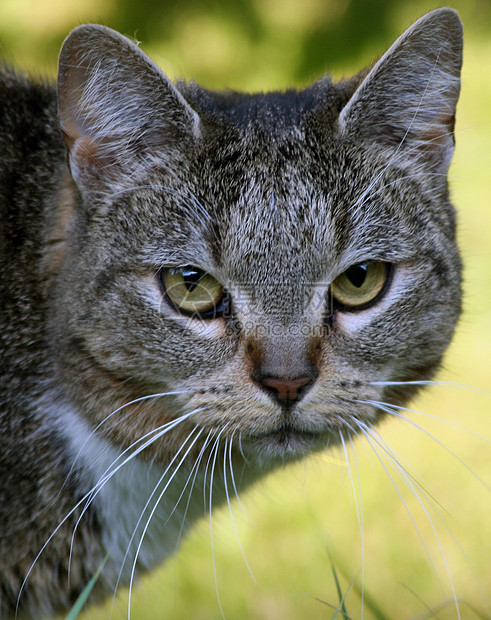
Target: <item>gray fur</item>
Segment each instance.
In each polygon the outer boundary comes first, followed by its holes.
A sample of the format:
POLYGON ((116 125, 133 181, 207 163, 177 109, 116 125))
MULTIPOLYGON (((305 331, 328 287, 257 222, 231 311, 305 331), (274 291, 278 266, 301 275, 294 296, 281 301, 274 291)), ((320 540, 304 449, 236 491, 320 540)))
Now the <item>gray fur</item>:
MULTIPOLYGON (((461 23, 453 9, 437 9, 417 21, 372 68, 335 85, 326 77, 303 91, 251 95, 209 92, 192 83, 172 84, 135 44, 103 26, 80 26, 67 38, 60 55, 58 97, 51 86, 29 81, 6 68, 0 74, 1 361, 0 462, 0 618, 12 616, 20 589, 19 611, 28 617, 49 615, 70 605, 110 550, 111 554, 93 598, 112 592, 125 552, 123 540, 129 539, 144 505, 135 504, 146 463, 152 461, 161 473, 180 449, 189 447, 176 480, 183 486, 198 459, 201 479, 218 453, 229 448, 232 463, 249 462, 245 485, 285 460, 298 458, 354 432, 358 422, 376 422, 383 414, 359 399, 403 404, 415 393, 415 385, 385 386, 374 382, 427 380, 438 368, 460 312, 460 261, 455 241, 455 213, 449 201, 446 175, 453 148, 453 128, 462 52, 461 23), (167 303, 157 276, 162 268, 195 265, 215 277, 231 293, 231 316, 213 319, 189 318, 167 303), (331 308, 329 285, 350 266, 368 260, 392 263, 392 279, 376 304, 355 312, 331 308), (84 498, 104 474, 106 465, 157 428, 194 412, 143 451, 97 493, 77 525, 69 585, 67 575, 72 531, 85 506, 84 498), (295 405, 285 408, 260 384, 264 375, 289 381, 308 374, 315 379, 295 405), (132 496, 126 520, 118 520, 115 504, 132 496), (174 394, 149 400, 148 395, 170 391, 174 394)), ((140 570, 148 569, 173 549, 184 517, 181 504, 163 533, 161 524, 172 511, 182 488, 176 485, 162 500, 152 546, 142 547, 140 570)), ((190 500, 189 522, 198 516, 203 503, 199 485, 190 500)), ((223 501, 225 491, 217 486, 212 504, 223 501)), ((129 582, 131 571, 124 569, 122 582, 129 582)))

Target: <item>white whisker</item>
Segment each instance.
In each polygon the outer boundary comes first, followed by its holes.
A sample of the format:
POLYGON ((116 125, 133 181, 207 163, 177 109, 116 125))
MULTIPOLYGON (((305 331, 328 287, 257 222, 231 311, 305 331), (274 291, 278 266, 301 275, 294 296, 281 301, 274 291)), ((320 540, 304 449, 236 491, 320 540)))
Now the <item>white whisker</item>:
MULTIPOLYGON (((236 525, 231 504, 227 480, 227 463, 228 445, 232 445, 233 436, 232 438, 225 438, 223 467, 225 491, 226 498, 233 527, 238 543, 240 550, 248 571, 255 586, 257 583, 245 554, 240 538, 236 525)), ((231 474, 231 478, 233 481, 233 475, 232 460, 229 461, 229 466, 231 474)))
POLYGON ((193 393, 189 390, 176 390, 167 392, 151 394, 146 396, 140 397, 122 405, 109 414, 93 428, 78 451, 74 459, 71 467, 67 476, 69 478, 80 456, 81 455, 90 439, 95 435, 102 425, 106 423, 110 418, 124 409, 134 404, 152 399, 155 399, 170 395, 193 393))
POLYGON ((181 525, 177 539, 176 546, 176 550, 179 545, 183 530, 191 499, 192 493, 194 489, 196 479, 202 459, 205 453, 207 448, 218 431, 215 429, 211 429, 208 433, 204 441, 197 458, 190 473, 183 489, 183 493, 179 496, 178 502, 180 501, 190 481, 191 481, 190 489, 184 511, 181 525))
MULTIPOLYGON (((136 535, 139 526, 148 507, 158 488, 178 457, 184 446, 191 437, 196 432, 197 428, 193 428, 186 439, 183 442, 180 448, 173 457, 160 477, 141 512, 132 534, 128 542, 125 554, 124 555, 114 591, 113 604, 122 575, 124 568, 125 561, 129 554, 132 543, 136 535)), ((160 497, 155 504, 155 508, 160 501, 160 497)), ((201 430, 198 434, 198 437, 201 433, 201 430)))
POLYGON ((372 405, 394 417, 403 420, 430 438, 462 464, 469 472, 487 491, 491 493, 491 488, 466 462, 456 453, 440 440, 431 433, 409 418, 399 413, 396 409, 411 411, 402 407, 394 406, 387 403, 382 403, 378 401, 372 401, 368 400, 364 401, 361 400, 356 402, 372 405))
POLYGON ((203 479, 203 510, 204 514, 208 514, 207 496, 206 489, 208 472, 213 456, 213 452, 215 448, 216 442, 219 442, 220 432, 216 431, 213 435, 218 435, 215 440, 215 442, 210 450, 206 463, 203 479))
MULTIPOLYGON (((390 452, 392 458, 399 468, 401 461, 405 463, 407 468, 415 472, 416 479, 406 470, 406 475, 410 477, 424 492, 426 496, 433 504, 429 502, 428 504, 434 511, 440 522, 445 528, 456 546, 459 550, 473 576, 485 607, 488 608, 489 604, 487 600, 486 595, 471 563, 463 547, 446 521, 435 507, 434 503, 447 512, 444 506, 435 499, 434 495, 429 494, 427 488, 421 485, 416 478, 420 478, 425 486, 432 490, 432 493, 436 493, 420 475, 396 452, 385 442, 379 432, 374 429, 373 430, 384 444, 390 452)), ((401 409, 415 413, 426 415, 422 412, 384 403, 377 403, 378 406, 388 413, 408 422, 411 423, 409 419, 395 411, 387 410, 391 408, 401 409)), ((417 429, 428 435, 427 431, 421 427, 415 425, 417 429)), ((444 422, 445 420, 434 416, 428 416, 444 422)), ((487 488, 487 485, 477 476, 478 480, 487 488)), ((461 430, 468 431, 466 429, 457 425, 461 430)), ((456 456, 451 450, 450 452, 452 456, 456 456)), ((476 474, 467 467, 474 476, 476 474)), ((431 434, 430 439, 435 439, 431 434)), ((480 439, 484 439, 478 435, 476 435, 480 439)), ((372 400, 372 405, 376 402, 372 400)), ((443 445, 442 447, 448 448, 443 445)))
POLYGON ((456 382, 433 380, 414 380, 412 381, 374 381, 368 382, 369 385, 390 386, 412 386, 410 385, 419 386, 441 386, 468 391, 479 392, 491 397, 491 390, 477 386, 470 385, 456 382))
MULTIPOLYGON (((228 458, 229 456, 229 468, 231 476, 232 485, 234 490, 234 494, 241 509, 243 513, 250 523, 254 524, 245 509, 241 501, 236 483, 232 462, 232 440, 229 443, 228 458)), ((241 456, 244 456, 242 450, 240 449, 241 456)), ((239 438, 240 440, 240 433, 239 438)))
POLYGON ((351 484, 356 510, 360 533, 361 555, 361 576, 362 580, 361 589, 361 616, 362 620, 364 616, 365 573, 365 544, 364 521, 363 500, 359 468, 352 436, 351 434, 348 435, 355 463, 357 478, 358 494, 356 491, 356 487, 353 476, 349 457, 347 452, 346 445, 342 432, 340 431, 339 433, 342 444, 351 484))
POLYGON ((242 435, 241 431, 239 431, 238 440, 238 444, 240 453, 245 463, 248 467, 252 467, 252 465, 245 455, 242 444, 242 435))
POLYGON ((372 401, 375 403, 379 403, 380 405, 389 407, 397 409, 399 411, 404 411, 409 413, 413 413, 433 419, 458 429, 487 443, 491 443, 491 439, 489 439, 459 424, 441 417, 418 410, 411 408, 406 407, 399 405, 395 405, 381 401, 372 401))
MULTIPOLYGON (((150 523, 160 502, 172 481, 174 479, 183 463, 196 443, 196 442, 204 430, 200 428, 167 481, 154 504, 149 516, 143 529, 133 562, 129 584, 128 603, 128 620, 131 618, 131 602, 132 590, 137 562, 144 539, 150 523)), ((183 443, 169 464, 164 473, 159 480, 144 508, 136 526, 134 532, 133 537, 144 513, 159 485, 182 450, 186 443, 197 429, 194 428, 183 443)))
MULTIPOLYGON (((82 512, 83 515, 92 501, 102 488, 112 477, 118 470, 153 443, 154 440, 162 436, 170 430, 200 410, 196 409, 151 431, 136 441, 122 452, 106 469, 98 481, 75 505, 64 517, 49 536, 34 559, 25 576, 17 596, 16 610, 18 608, 21 596, 25 588, 30 575, 35 565, 51 541, 66 521, 85 503, 87 503, 82 512), (154 433, 158 433, 156 437, 148 441, 123 461, 118 467, 113 470, 110 469, 119 459, 138 443, 154 433)), ((68 572, 70 575, 70 564, 72 555, 73 541, 73 534, 70 549, 70 553, 68 567, 68 572)), ((81 515, 75 525, 75 531, 80 521, 81 515)))
POLYGON ((168 432, 180 424, 194 414, 204 409, 200 408, 188 413, 148 432, 134 442, 118 455, 105 470, 97 482, 87 494, 82 501, 87 501, 78 519, 73 530, 68 567, 68 573, 70 573, 70 569, 74 539, 79 524, 86 511, 107 482, 123 467, 156 441, 168 432), (146 439, 147 440, 115 467, 116 463, 135 447, 139 443, 146 439))
POLYGON ((359 420, 353 419, 354 422, 362 433, 375 455, 389 479, 401 502, 411 522, 425 552, 426 556, 438 582, 443 596, 444 592, 443 586, 439 578, 438 571, 435 565, 429 549, 417 524, 416 520, 394 478, 378 452, 372 442, 372 440, 376 442, 370 432, 370 428, 364 423, 359 420))
MULTIPOLYGON (((460 619, 460 612, 457 594, 448 562, 441 540, 434 523, 423 500, 417 491, 405 469, 400 464, 390 448, 374 428, 360 421, 356 421, 359 427, 364 429, 390 459, 390 461, 405 483, 413 494, 424 513, 433 533, 441 554, 451 589, 454 603, 458 618, 460 619)), ((424 547, 438 581, 441 588, 441 583, 437 571, 425 542, 424 547)), ((398 489, 396 484, 377 452, 375 451, 386 472, 389 476, 402 501, 402 495, 398 489)), ((408 513, 416 528, 420 539, 423 543, 423 538, 419 530, 411 513, 408 513)), ((405 507, 408 505, 403 500, 405 507)))
POLYGON ((213 533, 213 517, 212 513, 213 497, 213 480, 215 472, 215 468, 219 449, 220 438, 228 425, 228 423, 219 433, 216 439, 210 455, 210 457, 213 453, 213 459, 210 471, 209 500, 209 516, 210 534, 213 569, 216 594, 219 607, 222 618, 225 620, 225 616, 220 597, 218 583, 218 578, 216 564, 215 551, 213 533))

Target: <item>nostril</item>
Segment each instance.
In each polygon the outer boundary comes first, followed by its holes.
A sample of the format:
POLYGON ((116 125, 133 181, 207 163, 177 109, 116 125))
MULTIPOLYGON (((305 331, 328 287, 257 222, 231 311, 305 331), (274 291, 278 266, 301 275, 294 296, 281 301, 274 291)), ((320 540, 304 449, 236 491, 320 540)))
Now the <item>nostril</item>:
POLYGON ((273 392, 278 399, 284 404, 290 404, 298 400, 303 389, 304 388, 313 382, 313 377, 306 376, 291 380, 285 380, 274 377, 267 376, 261 378, 259 381, 264 387, 273 392))

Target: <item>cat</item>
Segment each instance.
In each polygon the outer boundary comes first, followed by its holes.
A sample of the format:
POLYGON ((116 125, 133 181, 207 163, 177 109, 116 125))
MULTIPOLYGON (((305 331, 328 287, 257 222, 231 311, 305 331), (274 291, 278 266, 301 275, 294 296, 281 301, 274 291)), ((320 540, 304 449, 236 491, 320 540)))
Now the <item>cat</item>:
POLYGON ((305 89, 259 94, 208 91, 193 83, 172 83, 138 46, 115 31, 99 25, 81 25, 68 36, 60 52, 58 87, 26 78, 4 65, 0 79, 1 364, 0 459, 0 617, 45 617, 69 608, 92 577, 101 570, 90 599, 97 601, 169 557, 192 522, 234 493, 278 466, 361 433, 408 400, 436 373, 461 311, 461 263, 455 239, 456 222, 447 187, 447 172, 454 146, 454 124, 462 56, 462 23, 453 9, 431 11, 412 25, 376 63, 353 78, 334 83, 325 77, 305 89))

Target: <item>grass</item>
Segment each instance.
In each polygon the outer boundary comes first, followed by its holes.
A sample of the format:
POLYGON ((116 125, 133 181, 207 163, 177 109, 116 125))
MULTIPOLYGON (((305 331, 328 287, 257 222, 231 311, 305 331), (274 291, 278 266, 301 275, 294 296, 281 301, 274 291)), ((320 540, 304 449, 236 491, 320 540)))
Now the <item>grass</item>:
POLYGON ((89 581, 86 586, 80 594, 72 608, 70 610, 65 619, 66 620, 76 620, 80 615, 82 611, 88 602, 93 589, 96 584, 105 565, 109 556, 106 557, 96 572, 89 581))

